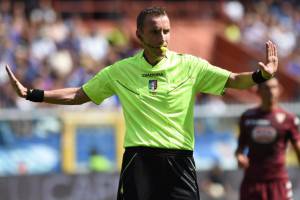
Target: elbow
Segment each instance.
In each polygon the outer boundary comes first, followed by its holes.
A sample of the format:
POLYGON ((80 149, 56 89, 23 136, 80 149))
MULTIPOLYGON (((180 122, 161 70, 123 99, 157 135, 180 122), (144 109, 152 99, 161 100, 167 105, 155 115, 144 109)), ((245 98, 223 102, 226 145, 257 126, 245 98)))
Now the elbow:
POLYGON ((80 100, 76 100, 71 104, 76 105, 81 105, 85 103, 86 103, 86 101, 80 100))
POLYGON ((249 74, 241 73, 231 73, 226 84, 227 89, 228 88, 237 89, 243 90, 241 89, 247 89, 253 86, 254 85, 252 80, 253 79, 249 78, 249 74))
POLYGON ((239 77, 237 73, 231 73, 228 79, 226 84, 226 88, 239 89, 244 89, 243 85, 239 79, 239 77))
POLYGON ((73 101, 72 103, 75 105, 80 105, 90 101, 90 98, 85 94, 81 88, 77 88, 76 92, 73 98, 72 97, 73 101))

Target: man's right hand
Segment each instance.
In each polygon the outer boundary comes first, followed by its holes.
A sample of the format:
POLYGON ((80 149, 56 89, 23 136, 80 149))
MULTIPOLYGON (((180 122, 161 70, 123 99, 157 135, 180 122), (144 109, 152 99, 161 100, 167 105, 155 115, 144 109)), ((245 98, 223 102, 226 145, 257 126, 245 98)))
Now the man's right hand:
POLYGON ((15 76, 8 65, 6 65, 6 71, 7 71, 10 82, 16 93, 17 93, 19 97, 26 98, 27 92, 27 88, 24 87, 15 76))

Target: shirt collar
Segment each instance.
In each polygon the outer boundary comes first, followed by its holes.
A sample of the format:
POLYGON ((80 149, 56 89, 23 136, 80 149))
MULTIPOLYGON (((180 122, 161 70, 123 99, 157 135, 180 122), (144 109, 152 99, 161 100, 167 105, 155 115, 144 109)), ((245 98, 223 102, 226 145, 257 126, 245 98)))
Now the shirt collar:
MULTIPOLYGON (((139 53, 139 57, 145 59, 143 56, 144 50, 143 48, 139 53)), ((168 49, 166 52, 165 58, 170 58, 170 52, 168 49)))

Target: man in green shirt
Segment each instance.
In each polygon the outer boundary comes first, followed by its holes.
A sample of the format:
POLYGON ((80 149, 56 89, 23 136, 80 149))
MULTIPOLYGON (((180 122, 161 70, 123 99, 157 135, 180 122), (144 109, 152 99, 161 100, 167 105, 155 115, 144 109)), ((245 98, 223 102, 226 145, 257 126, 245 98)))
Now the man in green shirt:
POLYGON ((118 194, 118 200, 199 200, 199 196, 194 161, 192 156, 194 145, 193 111, 196 92, 222 95, 225 88, 245 89, 271 78, 277 70, 278 62, 276 46, 269 40, 266 44, 266 63, 258 62, 259 70, 254 72, 234 73, 212 65, 200 58, 189 55, 176 53, 167 49, 170 38, 170 23, 167 13, 161 7, 153 7, 142 10, 137 18, 137 27, 136 34, 144 49, 132 57, 119 61, 102 70, 80 88, 66 88, 47 91, 36 89, 27 89, 18 81, 8 66, 6 68, 13 86, 18 95, 31 101, 70 105, 81 104, 91 101, 99 105, 107 97, 118 95, 123 108, 126 126, 126 131, 124 144, 125 150, 123 158, 118 194))

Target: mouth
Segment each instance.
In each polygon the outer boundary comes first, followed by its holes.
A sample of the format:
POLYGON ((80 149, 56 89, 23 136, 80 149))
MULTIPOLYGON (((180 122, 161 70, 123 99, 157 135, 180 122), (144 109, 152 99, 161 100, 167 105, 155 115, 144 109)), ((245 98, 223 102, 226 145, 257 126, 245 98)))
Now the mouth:
POLYGON ((167 50, 168 50, 166 46, 160 46, 159 48, 162 53, 162 54, 166 54, 167 50))
POLYGON ((165 56, 168 49, 166 45, 162 45, 158 46, 154 47, 154 46, 150 48, 150 51, 153 52, 153 53, 161 56, 165 56))

